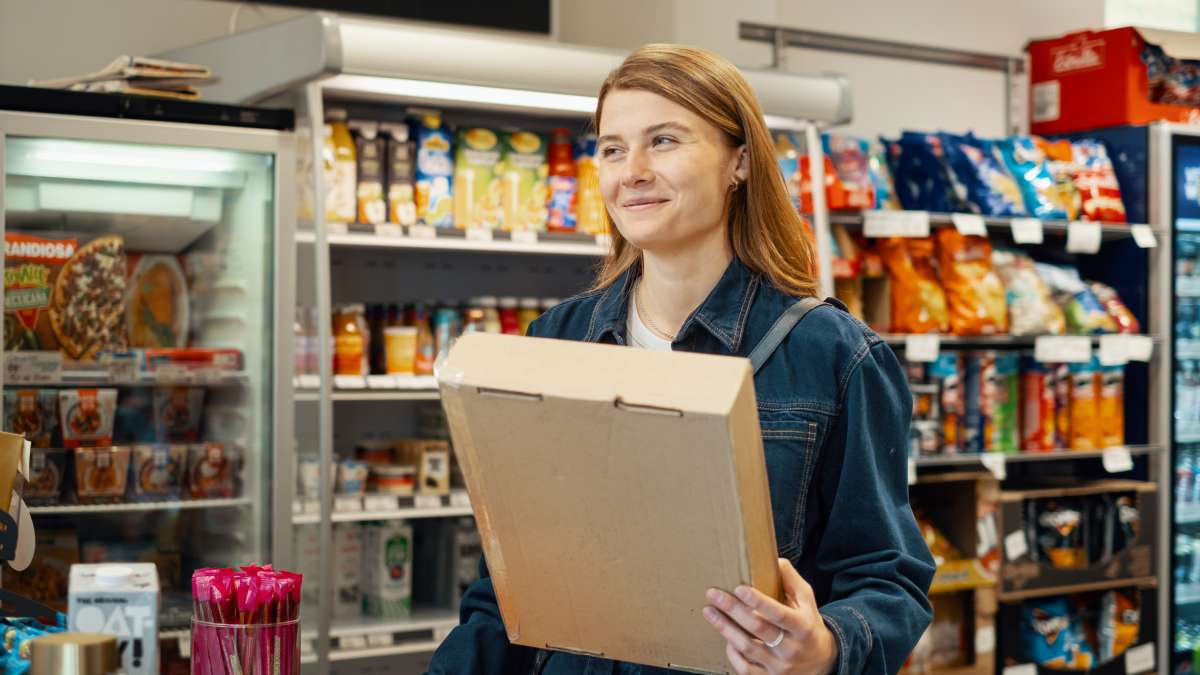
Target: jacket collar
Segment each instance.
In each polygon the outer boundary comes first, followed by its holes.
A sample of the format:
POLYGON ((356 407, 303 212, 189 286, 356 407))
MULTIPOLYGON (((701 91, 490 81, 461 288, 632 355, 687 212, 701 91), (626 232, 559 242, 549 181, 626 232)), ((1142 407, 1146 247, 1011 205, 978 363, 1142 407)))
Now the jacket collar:
MULTIPOLYGON (((734 257, 721 277, 706 298, 684 323, 675 343, 687 338, 698 324, 734 354, 738 354, 744 334, 750 309, 760 282, 760 277, 734 257)), ((642 271, 639 263, 632 266, 606 289, 594 308, 585 341, 599 341, 611 333, 620 337, 620 342, 626 342, 626 328, 630 295, 642 271)))

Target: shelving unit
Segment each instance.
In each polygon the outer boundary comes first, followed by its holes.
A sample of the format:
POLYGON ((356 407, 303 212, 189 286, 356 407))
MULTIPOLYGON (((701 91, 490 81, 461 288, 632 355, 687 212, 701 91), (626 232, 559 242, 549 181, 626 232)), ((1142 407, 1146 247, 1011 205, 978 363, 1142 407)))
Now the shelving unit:
POLYGON ((202 499, 167 501, 133 502, 106 504, 69 504, 50 506, 30 506, 29 510, 32 515, 80 515, 112 513, 203 509, 214 509, 247 506, 253 502, 249 497, 202 499))

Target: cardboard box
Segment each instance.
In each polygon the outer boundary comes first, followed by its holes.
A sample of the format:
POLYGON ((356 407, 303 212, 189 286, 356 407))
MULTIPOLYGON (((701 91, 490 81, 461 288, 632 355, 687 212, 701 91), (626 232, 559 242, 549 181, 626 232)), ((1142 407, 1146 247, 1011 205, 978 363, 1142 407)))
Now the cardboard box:
POLYGON ((68 630, 87 633, 102 633, 116 636, 124 670, 128 675, 159 675, 158 644, 159 579, 155 565, 150 563, 127 563, 123 564, 72 565, 70 572, 68 622, 68 630))
POLYGON ((404 439, 396 442, 393 455, 397 462, 417 467, 417 478, 416 493, 421 494, 431 494, 444 495, 449 493, 451 485, 451 473, 450 446, 448 441, 435 439, 404 439))
POLYGON ((458 340, 443 367, 440 386, 455 449, 465 475, 508 639, 517 644, 569 651, 661 667, 680 667, 702 672, 729 672, 723 640, 702 617, 706 589, 753 585, 772 597, 780 597, 775 536, 750 365, 746 359, 689 353, 667 353, 588 343, 470 333, 458 340))

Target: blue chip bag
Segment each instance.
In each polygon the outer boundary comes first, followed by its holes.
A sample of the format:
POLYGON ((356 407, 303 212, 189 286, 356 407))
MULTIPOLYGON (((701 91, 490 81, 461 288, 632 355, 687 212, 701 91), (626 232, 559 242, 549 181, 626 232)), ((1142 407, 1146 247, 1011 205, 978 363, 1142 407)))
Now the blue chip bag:
POLYGON ((880 141, 884 151, 884 159, 893 179, 894 196, 902 209, 911 210, 920 209, 920 187, 915 181, 911 180, 901 172, 901 167, 904 162, 904 149, 899 140, 894 140, 880 137, 880 141))
POLYGON ((1030 215, 1046 219, 1067 219, 1068 215, 1056 200, 1057 188, 1053 176, 1047 167, 1044 154, 1031 137, 1024 136, 1016 136, 999 142, 1004 160, 1015 179, 1023 195, 1026 212, 1030 215))
POLYGON ((869 153, 869 174, 875 189, 875 200, 874 209, 897 209, 901 208, 894 185, 892 175, 885 150, 879 147, 871 147, 869 153))
POLYGON ((965 187, 958 183, 946 159, 941 139, 937 135, 914 132, 904 132, 899 142, 901 149, 896 178, 898 183, 902 176, 917 192, 917 205, 904 207, 944 213, 972 211, 967 200, 965 187))
POLYGON ((1088 669, 1096 664, 1095 650, 1087 642, 1083 622, 1065 596, 1028 600, 1023 604, 1020 634, 1026 658, 1044 667, 1055 669, 1088 669))
POLYGON ((959 182, 965 187, 968 199, 979 214, 995 216, 1021 216, 1026 214, 1020 189, 1005 163, 991 142, 980 140, 970 133, 964 136, 942 133, 940 137, 950 166, 959 182))

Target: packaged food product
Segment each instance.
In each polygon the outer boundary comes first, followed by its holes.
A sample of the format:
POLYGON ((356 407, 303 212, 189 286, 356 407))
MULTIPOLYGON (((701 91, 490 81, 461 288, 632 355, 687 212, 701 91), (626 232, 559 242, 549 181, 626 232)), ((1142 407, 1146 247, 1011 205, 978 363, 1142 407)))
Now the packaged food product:
POLYGON ((1046 283, 1038 274, 1033 260, 1026 254, 1010 250, 994 249, 992 255, 992 262, 1006 289, 1010 334, 1017 335, 1061 334, 1066 332, 1066 321, 1062 310, 1054 300, 1046 283))
POLYGON ((1097 390, 1098 363, 1093 358, 1093 362, 1069 364, 1070 378, 1070 450, 1093 450, 1103 446, 1103 437, 1098 405, 1097 390))
POLYGON ((131 254, 126 257, 130 275, 126 283, 128 296, 125 312, 125 319, 130 348, 182 348, 187 346, 190 324, 188 283, 178 260, 175 256, 131 254))
POLYGON ((965 186, 958 182, 945 155, 941 139, 938 135, 905 131, 899 141, 898 165, 892 170, 898 185, 902 180, 906 183, 912 202, 907 202, 901 190, 901 201, 907 209, 918 209, 936 212, 972 212, 965 186))
POLYGON ((1062 595, 1048 598, 1040 598, 1025 601, 1022 608, 1021 639, 1027 659, 1043 667, 1054 669, 1070 669, 1087 670, 1096 664, 1095 652, 1087 642, 1082 623, 1068 599, 1062 595))
POLYGON ((1139 536, 1140 526, 1140 512, 1134 495, 1126 494, 1117 496, 1106 495, 1112 504, 1112 533, 1110 549, 1110 554, 1119 552, 1133 545, 1139 536))
POLYGON ((891 331, 899 333, 919 333, 944 332, 949 329, 946 298, 935 271, 934 245, 932 239, 920 239, 893 237, 879 242, 879 251, 891 283, 891 331))
POLYGON ((362 577, 364 559, 363 554, 363 525, 359 523, 336 523, 332 525, 335 575, 334 600, 333 616, 337 619, 356 619, 362 616, 362 577))
POLYGON ((883 156, 884 162, 892 176, 894 192, 897 201, 902 209, 917 210, 922 209, 921 184, 914 176, 910 176, 903 171, 908 169, 909 161, 904 156, 904 148, 899 139, 888 139, 881 136, 879 140, 883 150, 883 156))
POLYGON ((526 297, 521 299, 519 303, 518 318, 519 329, 521 335, 527 335, 529 326, 534 321, 541 315, 541 312, 537 298, 526 297))
POLYGON ((394 454, 397 461, 401 463, 415 465, 417 469, 417 492, 424 494, 448 494, 450 487, 450 453, 448 441, 439 439, 405 439, 396 442, 394 454))
POLYGON ((1078 499, 1068 498, 1059 499, 1029 500, 1026 505, 1031 511, 1031 519, 1036 533, 1037 555, 1039 560, 1049 563, 1052 567, 1060 569, 1075 569, 1087 566, 1087 557, 1084 540, 1083 511, 1082 504, 1078 499))
POLYGON ((19 573, 7 566, 3 566, 3 587, 62 612, 67 610, 66 600, 68 596, 70 566, 80 562, 80 547, 77 532, 73 529, 36 529, 36 553, 29 567, 19 573))
POLYGON ((994 358, 994 352, 970 352, 963 355, 963 408, 961 446, 965 452, 978 453, 986 451, 986 442, 983 431, 988 422, 984 414, 989 408, 986 399, 989 389, 985 385, 984 374, 988 367, 989 361, 994 358))
POLYGON ((579 233, 594 235, 607 232, 608 226, 607 214, 600 190, 596 157, 596 135, 589 134, 578 138, 575 145, 575 155, 577 186, 576 209, 576 228, 579 233))
POLYGON ((1069 364, 1057 364, 1049 367, 1053 375, 1055 400, 1055 447, 1061 449, 1070 448, 1071 438, 1071 376, 1069 364))
POLYGON ((393 443, 389 440, 374 438, 364 438, 357 442, 355 448, 355 456, 361 462, 371 465, 392 463, 393 443))
POLYGON ((415 175, 416 183, 415 198, 417 221, 423 224, 436 227, 449 227, 454 224, 453 201, 451 180, 453 175, 452 135, 437 114, 429 114, 422 117, 416 131, 416 166, 415 175))
POLYGON ((4 389, 5 430, 22 435, 36 448, 46 448, 62 444, 59 435, 58 394, 54 389, 4 389))
POLYGON ((550 231, 575 232, 577 222, 576 211, 577 171, 573 153, 570 130, 565 128, 557 128, 553 132, 549 148, 549 165, 548 188, 549 195, 547 227, 550 231))
POLYGON ((111 444, 117 399, 117 389, 67 389, 59 391, 59 405, 63 442, 66 447, 93 446, 103 446, 111 444))
POLYGON ((183 489, 183 479, 188 459, 188 447, 183 445, 153 444, 155 445, 137 445, 132 448, 133 476, 133 496, 140 500, 163 500, 180 499, 183 489))
POLYGON ((913 400, 912 420, 917 421, 936 421, 940 420, 939 391, 937 384, 910 382, 910 390, 913 400))
POLYGON ((57 350, 60 344, 51 324, 49 311, 53 303, 57 281, 64 266, 74 255, 77 245, 76 239, 50 239, 8 231, 5 235, 4 337, 6 351, 31 350, 57 350))
POLYGON ((499 308, 498 313, 501 326, 501 333, 509 335, 522 335, 518 307, 518 299, 514 297, 503 297, 499 299, 499 308))
POLYGON ((973 211, 986 215, 999 216, 1016 216, 1025 215, 1020 189, 992 143, 978 139, 972 134, 961 136, 945 133, 941 133, 940 137, 946 158, 956 178, 966 188, 968 201, 975 207, 973 211))
POLYGON ((241 453, 237 448, 220 443, 203 443, 189 446, 188 473, 187 489, 192 498, 229 498, 237 495, 237 482, 241 464, 241 453))
POLYGON ((380 224, 387 221, 387 206, 384 193, 385 167, 387 159, 387 141, 379 132, 379 122, 356 121, 349 124, 355 144, 356 158, 356 210, 357 222, 367 224, 380 224))
POLYGON ((864 140, 841 134, 822 134, 823 148, 831 163, 839 190, 830 191, 829 209, 869 209, 875 206, 875 185, 870 176, 869 144, 864 140))
POLYGON ((1075 181, 1078 168, 1070 141, 1062 140, 1052 142, 1037 136, 1032 138, 1046 158, 1046 166, 1054 181, 1056 191, 1054 199, 1070 220, 1075 220, 1081 212, 1082 199, 1075 181))
POLYGON ((418 328, 411 326, 388 326, 384 330, 386 361, 386 373, 392 375, 411 376, 415 374, 415 363, 417 348, 418 328))
POLYGON ((1137 643, 1140 626, 1140 608, 1136 599, 1129 596, 1127 591, 1115 591, 1107 591, 1102 598, 1098 630, 1099 656, 1101 664, 1121 655, 1130 647, 1137 643))
POLYGON ((364 524, 363 561, 363 614, 367 616, 392 619, 402 619, 411 615, 413 548, 412 525, 401 521, 377 521, 364 524))
POLYGON ((961 426, 963 421, 964 405, 962 386, 962 368, 960 356, 957 352, 945 352, 939 354, 938 359, 929 365, 929 376, 939 389, 939 404, 941 416, 941 453, 946 454, 956 454, 960 451, 962 440, 961 426))
POLYGON ((236 372, 242 370, 242 354, 240 350, 223 348, 190 348, 186 349, 145 349, 138 352, 140 357, 139 370, 149 373, 163 371, 186 371, 190 372, 205 371, 236 372))
POLYGON ((1124 366, 1101 366, 1098 375, 1100 379, 1099 398, 1097 405, 1097 414, 1100 427, 1100 447, 1112 447, 1124 445, 1125 441, 1124 426, 1124 366))
POLYGON ((343 109, 330 108, 326 111, 325 136, 323 155, 326 195, 325 209, 327 222, 345 223, 354 222, 356 213, 356 175, 357 169, 355 145, 347 123, 347 112, 343 109))
POLYGON ((399 496, 413 496, 417 479, 417 468, 412 465, 375 464, 371 466, 368 484, 370 491, 399 496))
POLYGON ((114 447, 76 448, 74 452, 75 494, 81 502, 92 503, 118 501, 125 496, 130 465, 130 447, 114 447))
POLYGON ((103 565, 83 564, 73 566, 70 571, 67 626, 70 631, 85 633, 108 633, 116 636, 122 660, 115 670, 131 675, 159 675, 159 627, 160 591, 159 574, 154 563, 130 563, 121 565, 103 565))
POLYGON ((942 447, 940 422, 931 420, 916 420, 911 423, 910 429, 911 455, 915 457, 936 455, 940 454, 942 447))
POLYGON ((61 348, 71 359, 90 360, 101 350, 123 351, 127 346, 127 333, 125 324, 126 264, 123 237, 114 235, 97 238, 78 248, 61 269, 53 287, 49 312, 50 322, 61 348))
POLYGON ((369 371, 368 356, 369 352, 368 333, 365 316, 365 306, 359 303, 341 306, 334 315, 334 340, 335 344, 334 363, 334 374, 339 375, 366 375, 369 371))
POLYGON ((925 513, 919 511, 915 514, 919 529, 934 559, 935 565, 939 567, 948 561, 964 559, 963 555, 949 540, 929 519, 925 513))
POLYGON ((1137 319, 1120 298, 1113 288, 1100 282, 1093 281, 1088 283, 1089 288, 1104 308, 1106 312, 1116 326, 1116 332, 1123 333, 1139 333, 1140 325, 1137 319))
POLYGON ((474 228, 497 229, 501 227, 504 214, 501 207, 502 186, 500 172, 500 163, 502 151, 500 134, 490 129, 482 128, 465 128, 458 131, 455 150, 454 185, 454 214, 455 226, 460 229, 474 228))
POLYGON ((1002 155, 1023 194, 1026 212, 1032 216, 1045 219, 1066 219, 1068 214, 1058 202, 1058 189, 1045 161, 1045 157, 1032 138, 1025 136, 1016 136, 1000 141, 1002 155))
POLYGON ((23 498, 28 505, 51 505, 60 503, 65 485, 68 466, 68 451, 63 449, 35 448, 31 451, 30 462, 30 473, 23 492, 23 498))
MULTIPOLYGON (((309 499, 315 499, 319 498, 320 478, 320 463, 315 459, 306 459, 298 460, 298 481, 299 495, 309 499)), ((337 465, 334 461, 329 464, 329 474, 332 480, 336 481, 337 473, 337 465)))
POLYGON ((337 472, 336 493, 343 495, 362 495, 365 491, 370 470, 370 466, 365 462, 353 460, 344 460, 338 463, 337 472))
POLYGON ((1083 139, 1071 144, 1074 152, 1076 170, 1075 181, 1082 198, 1082 217, 1088 220, 1122 223, 1126 221, 1126 214, 1122 199, 1120 188, 1113 165, 1102 142, 1097 140, 1083 139))
POLYGON ((987 389, 985 402, 988 407, 984 412, 985 426, 984 430, 985 448, 988 452, 1013 453, 1019 452, 1018 417, 1019 383, 1019 356, 1012 353, 997 353, 991 358, 990 369, 983 373, 984 385, 987 389))
POLYGON ((417 217, 414 186, 415 182, 415 144, 411 138, 409 126, 403 123, 385 123, 379 128, 386 141, 387 222, 407 226, 416 224, 417 217))
POLYGON ((545 231, 548 214, 547 206, 548 190, 547 185, 548 169, 546 140, 541 134, 523 131, 502 134, 501 200, 503 215, 503 228, 510 231, 545 231))
POLYGON ((1081 335, 1116 332, 1117 326, 1098 299, 1082 280, 1077 270, 1073 268, 1042 263, 1034 263, 1038 273, 1050 288, 1055 300, 1063 310, 1069 333, 1081 335))
POLYGON ((894 186, 891 170, 886 159, 886 151, 878 146, 870 148, 869 161, 869 174, 875 190, 875 204, 873 208, 878 209, 893 210, 901 208, 894 186))
POLYGON ((417 336, 414 366, 415 374, 419 376, 426 375, 432 375, 437 352, 435 340, 431 325, 431 319, 429 309, 422 305, 417 305, 413 311, 413 319, 411 323, 417 327, 417 336))
POLYGON ((1022 356, 1021 361, 1021 402, 1022 406, 1021 423, 1021 449, 1027 452, 1043 452, 1057 449, 1054 379, 1053 368, 1035 360, 1030 356, 1022 356))
POLYGON ((206 389, 199 387, 160 387, 154 389, 154 403, 155 437, 160 442, 190 442, 199 440, 200 436, 206 389))
POLYGON ((1005 286, 992 266, 992 252, 989 240, 985 237, 962 235, 953 227, 939 229, 935 233, 940 274, 946 297, 951 332, 957 335, 987 335, 1007 332, 1008 320, 1005 286))

